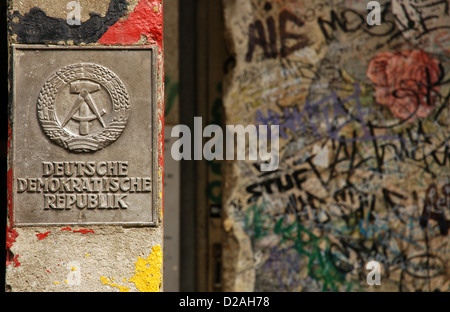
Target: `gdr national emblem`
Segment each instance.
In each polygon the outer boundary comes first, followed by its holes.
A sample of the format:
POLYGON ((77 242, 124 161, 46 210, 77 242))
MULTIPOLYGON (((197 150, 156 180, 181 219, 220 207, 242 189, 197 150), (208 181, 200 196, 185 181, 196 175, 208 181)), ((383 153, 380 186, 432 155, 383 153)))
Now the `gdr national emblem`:
POLYGON ((92 63, 78 63, 66 66, 60 69, 46 81, 40 92, 37 103, 37 113, 40 124, 46 135, 54 142, 72 152, 93 152, 101 149, 114 142, 122 133, 127 123, 130 107, 128 93, 123 83, 115 73, 103 66, 92 63))

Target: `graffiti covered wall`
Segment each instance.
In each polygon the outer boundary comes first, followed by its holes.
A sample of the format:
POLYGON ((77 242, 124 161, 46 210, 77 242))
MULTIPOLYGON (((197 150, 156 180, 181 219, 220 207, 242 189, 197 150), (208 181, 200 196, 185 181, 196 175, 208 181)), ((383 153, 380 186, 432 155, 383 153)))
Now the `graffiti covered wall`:
POLYGON ((286 0, 228 0, 223 2, 228 39, 236 57, 236 65, 224 83, 224 105, 227 124, 280 125, 279 168, 273 172, 260 172, 260 163, 252 161, 235 161, 227 165, 224 195, 224 227, 227 233, 224 255, 224 290, 251 291, 450 291, 450 248, 449 244, 450 212, 450 148, 449 144, 450 54, 450 2, 443 0, 403 0, 381 1, 380 25, 369 26, 367 22, 367 1, 356 0, 328 1, 286 0), (381 286, 367 286, 365 264, 372 260, 381 263, 381 286))

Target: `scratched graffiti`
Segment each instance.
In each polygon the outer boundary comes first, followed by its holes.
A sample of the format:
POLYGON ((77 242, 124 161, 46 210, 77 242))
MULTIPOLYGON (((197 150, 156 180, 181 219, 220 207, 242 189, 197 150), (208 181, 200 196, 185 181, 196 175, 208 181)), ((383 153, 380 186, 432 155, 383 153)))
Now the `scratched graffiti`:
POLYGON ((366 291, 375 286, 367 286, 365 263, 374 260, 381 264, 381 284, 377 289, 387 291, 450 291, 450 285, 450 89, 450 31, 449 2, 441 0, 412 1, 406 0, 381 1, 381 26, 366 24, 366 3, 358 0, 340 1, 251 1, 224 2, 226 27, 234 48, 236 64, 227 81, 223 104, 227 123, 280 125, 280 165, 276 172, 261 172, 259 161, 235 161, 226 174, 224 205, 225 228, 230 246, 238 246, 234 257, 228 256, 224 268, 225 290, 286 291, 366 291))

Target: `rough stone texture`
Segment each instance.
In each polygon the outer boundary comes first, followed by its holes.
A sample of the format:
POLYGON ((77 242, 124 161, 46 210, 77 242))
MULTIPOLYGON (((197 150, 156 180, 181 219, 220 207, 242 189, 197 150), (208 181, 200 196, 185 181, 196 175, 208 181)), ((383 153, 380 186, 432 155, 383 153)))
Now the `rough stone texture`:
MULTIPOLYGON (((161 218, 158 228, 128 228, 115 226, 63 227, 59 226, 37 227, 15 227, 13 223, 12 182, 13 165, 9 154, 14 126, 9 119, 8 146, 8 200, 6 289, 13 292, 34 291, 146 291, 162 289, 162 279, 158 277, 162 270, 162 255, 159 248, 163 248, 162 210, 163 204, 164 132, 164 115, 163 54, 161 48, 157 63, 157 94, 158 108, 155 116, 158 120, 158 214, 161 218), (142 271, 138 275, 136 267, 142 271)), ((143 24, 136 22, 135 32, 142 32, 137 41, 129 40, 126 32, 119 35, 116 30, 114 39, 102 44, 119 45, 155 44, 162 48, 162 0, 149 1, 145 0, 128 2, 120 0, 79 2, 82 6, 82 24, 77 28, 71 28, 67 25, 65 17, 67 13, 65 0, 60 8, 55 1, 10 0, 8 6, 9 43, 68 44, 86 44, 99 45, 98 40, 117 22, 125 22, 133 14, 141 18, 145 18, 142 12, 152 12, 145 22, 147 29, 139 28, 143 24), (87 18, 86 13, 94 13, 87 18)), ((133 29, 133 23, 128 22, 128 29, 133 29)))
POLYGON ((224 254, 224 291, 450 291, 450 263, 448 238, 450 205, 449 88, 450 66, 448 2, 428 0, 417 6, 415 1, 380 1, 382 9, 381 25, 369 27, 366 22, 366 1, 356 1, 224 0, 226 33, 235 55, 236 66, 228 76, 224 88, 224 104, 227 124, 280 125, 279 169, 275 172, 265 173, 258 170, 259 162, 235 161, 227 166, 224 192, 225 228, 228 234, 224 254), (376 259, 381 265, 381 286, 367 286, 365 264, 376 259))
POLYGON ((78 227, 34 227, 17 229, 19 234, 11 250, 12 254, 19 255, 20 266, 15 267, 11 265, 7 267, 7 283, 13 291, 34 291, 38 292, 47 291, 65 292, 84 291, 90 292, 105 291, 119 291, 119 288, 104 284, 100 278, 104 277, 122 287, 128 287, 130 291, 138 291, 135 283, 129 281, 135 274, 136 263, 139 257, 146 258, 151 254, 152 247, 162 244, 161 230, 157 229, 91 226, 86 231, 76 232, 85 229, 78 227), (48 233, 46 237, 39 239, 38 234, 44 234, 48 233))

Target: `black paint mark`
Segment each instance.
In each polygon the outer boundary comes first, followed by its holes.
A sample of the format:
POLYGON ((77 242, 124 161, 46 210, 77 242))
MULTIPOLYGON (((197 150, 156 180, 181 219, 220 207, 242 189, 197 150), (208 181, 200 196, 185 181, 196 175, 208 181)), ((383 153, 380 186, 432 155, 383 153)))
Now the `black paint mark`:
POLYGON ((97 42, 108 29, 108 28, 116 23, 127 11, 127 0, 111 0, 108 10, 104 18, 96 13, 90 13, 90 18, 86 21, 81 23, 81 25, 69 25, 65 19, 50 17, 41 9, 37 7, 32 8, 29 12, 23 15, 16 11, 8 15, 9 23, 11 27, 10 31, 12 35, 16 34, 19 43, 56 43, 60 41, 64 41, 73 40, 74 44, 83 43, 90 43, 97 42))
POLYGON ((305 24, 303 20, 287 10, 283 10, 280 14, 279 19, 279 24, 280 22, 279 28, 281 45, 281 49, 280 53, 282 57, 286 57, 297 50, 298 50, 310 44, 305 34, 298 34, 292 33, 287 31, 287 26, 288 22, 292 22, 299 27, 301 27, 305 24), (291 39, 296 41, 295 44, 289 47, 287 45, 287 41, 291 39))
POLYGON ((436 185, 433 182, 429 187, 426 193, 426 197, 425 201, 422 215, 420 219, 420 225, 422 228, 426 228, 430 219, 437 221, 440 231, 440 235, 448 235, 449 230, 450 226, 450 220, 446 220, 445 213, 446 209, 450 208, 450 184, 445 185, 442 189, 443 196, 442 198, 438 197, 438 193, 436 185))
MULTIPOLYGON (((264 52, 264 58, 268 59, 275 58, 279 55, 284 58, 296 51, 306 46, 310 43, 306 35, 297 33, 288 32, 288 23, 293 23, 300 28, 304 26, 304 22, 301 18, 286 10, 282 10, 278 16, 279 26, 279 38, 277 38, 276 27, 276 22, 274 17, 270 16, 266 19, 265 23, 267 27, 268 39, 266 33, 265 26, 262 20, 257 20, 249 25, 248 38, 248 47, 245 59, 247 63, 252 61, 254 51, 258 46, 262 48, 264 52), (295 43, 288 47, 288 41, 294 41, 295 43), (278 52, 277 43, 278 39, 280 43, 280 48, 278 52)), ((268 7, 266 9, 267 12, 268 7)))
POLYGON ((302 190, 302 184, 306 182, 307 178, 301 175, 309 170, 305 169, 299 169, 294 172, 291 177, 288 173, 284 177, 287 183, 283 183, 281 177, 271 178, 258 183, 253 184, 246 187, 246 192, 253 195, 248 199, 247 204, 255 201, 263 195, 262 189, 264 189, 267 194, 273 194, 274 190, 272 189, 272 185, 276 185, 278 192, 284 193, 294 188, 294 182, 297 189, 302 190))

